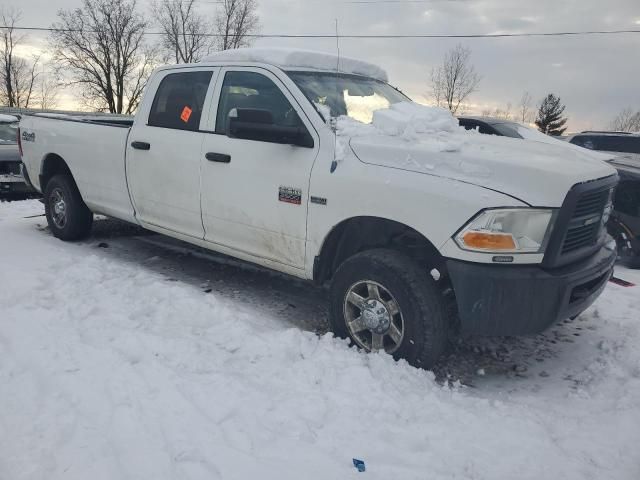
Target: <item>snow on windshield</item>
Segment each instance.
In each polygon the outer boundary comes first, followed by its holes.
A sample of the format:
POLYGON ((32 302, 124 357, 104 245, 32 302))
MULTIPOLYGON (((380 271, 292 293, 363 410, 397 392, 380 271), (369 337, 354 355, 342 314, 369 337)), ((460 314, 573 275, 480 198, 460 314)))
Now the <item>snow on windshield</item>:
MULTIPOLYGON (((465 142, 472 136, 480 135, 475 132, 470 132, 459 126, 458 121, 448 110, 437 107, 430 107, 407 101, 393 104, 386 108, 376 110, 372 112, 372 120, 369 124, 361 122, 350 116, 343 115, 336 120, 336 132, 337 138, 335 159, 337 163, 345 159, 350 150, 349 144, 352 138, 368 136, 377 138, 377 142, 385 143, 385 138, 389 140, 398 139, 413 143, 419 143, 421 147, 434 152, 455 152, 460 150, 465 142)), ((470 173, 487 175, 491 172, 479 172, 474 167, 470 173)), ((416 166, 422 169, 429 169, 425 165, 416 166)), ((408 157, 407 162, 416 161, 408 157)))
MULTIPOLYGON (((364 123, 371 123, 374 111, 386 108, 393 104, 408 101, 407 97, 386 83, 375 79, 366 77, 325 72, 293 71, 287 73, 307 98, 315 105, 323 105, 328 107, 330 116, 336 118, 344 115, 364 123)), ((325 115, 321 113, 326 120, 325 115)))

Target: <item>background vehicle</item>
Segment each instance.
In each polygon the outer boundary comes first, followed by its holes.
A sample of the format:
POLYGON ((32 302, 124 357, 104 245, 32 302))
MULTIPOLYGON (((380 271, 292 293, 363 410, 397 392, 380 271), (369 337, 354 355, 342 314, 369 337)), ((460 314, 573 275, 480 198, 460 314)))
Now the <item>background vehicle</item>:
POLYGON ((584 132, 573 136, 568 140, 573 144, 589 149, 607 152, 616 156, 610 162, 618 171, 621 180, 614 198, 614 212, 608 226, 610 234, 616 239, 621 262, 635 268, 640 268, 640 134, 634 134, 619 132, 584 132))
POLYGON ((368 351, 384 351, 418 366, 430 367, 445 349, 449 329, 456 327, 456 309, 465 334, 511 335, 539 332, 558 320, 579 315, 600 295, 612 273, 616 248, 603 227, 609 213, 611 196, 618 179, 615 169, 580 152, 541 143, 509 141, 465 132, 448 112, 411 103, 405 96, 387 84, 385 71, 364 62, 320 53, 291 50, 241 49, 214 54, 203 63, 162 67, 153 74, 134 122, 26 116, 20 125, 24 161, 36 187, 44 193, 47 219, 54 236, 71 241, 89 235, 94 212, 109 215, 179 239, 321 284, 330 282, 330 319, 334 332, 368 351))
POLYGON ((519 131, 520 127, 525 128, 525 127, 515 122, 509 121, 504 119, 488 117, 482 117, 466 116, 464 117, 458 117, 459 124, 468 130, 476 130, 480 133, 485 134, 501 136, 505 136, 513 138, 525 138, 519 131))
MULTIPOLYGON (((551 136, 544 134, 536 129, 524 125, 520 123, 499 118, 485 117, 470 117, 458 117, 459 124, 469 130, 477 130, 479 133, 533 141, 555 145, 564 145, 575 151, 582 151, 567 143, 564 138, 551 136)), ((609 157, 600 157, 594 154, 594 158, 606 159, 609 157)))
POLYGON ((22 171, 22 163, 18 146, 17 139, 18 126, 19 118, 15 116, 0 114, 0 197, 16 195, 22 195, 35 192, 25 181, 22 171))

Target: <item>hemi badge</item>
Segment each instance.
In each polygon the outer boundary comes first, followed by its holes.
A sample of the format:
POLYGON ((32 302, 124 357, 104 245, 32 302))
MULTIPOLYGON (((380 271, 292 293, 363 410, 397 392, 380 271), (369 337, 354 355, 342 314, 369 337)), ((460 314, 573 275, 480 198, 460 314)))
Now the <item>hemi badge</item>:
POLYGON ((310 202, 315 204, 322 205, 327 205, 327 199, 323 197, 311 196, 310 198, 310 202))
POLYGON ((281 186, 279 189, 279 201, 283 202, 297 205, 301 205, 302 197, 302 193, 301 189, 281 186))

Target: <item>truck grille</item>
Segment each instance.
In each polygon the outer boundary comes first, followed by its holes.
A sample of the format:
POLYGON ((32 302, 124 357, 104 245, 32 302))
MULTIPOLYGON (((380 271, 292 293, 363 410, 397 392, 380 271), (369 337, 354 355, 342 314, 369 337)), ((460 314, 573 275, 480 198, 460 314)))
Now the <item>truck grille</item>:
POLYGON ((568 229, 562 247, 561 252, 563 255, 595 244, 598 238, 602 225, 602 217, 609 198, 610 191, 608 188, 604 190, 584 192, 579 198, 577 202, 572 216, 569 222, 568 229))
POLYGON ((603 224, 604 216, 610 212, 609 198, 618 182, 618 175, 610 176, 574 185, 568 193, 558 213, 545 253, 542 265, 547 268, 557 268, 580 260, 594 253, 606 239, 603 224))

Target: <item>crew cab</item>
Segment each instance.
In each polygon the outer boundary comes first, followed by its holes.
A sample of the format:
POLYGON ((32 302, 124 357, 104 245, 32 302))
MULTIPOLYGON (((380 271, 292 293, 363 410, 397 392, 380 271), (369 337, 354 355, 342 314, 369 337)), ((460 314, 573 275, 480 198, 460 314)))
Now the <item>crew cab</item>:
POLYGON ((90 120, 25 116, 20 125, 23 160, 35 187, 43 193, 48 224, 54 236, 67 241, 89 236, 94 213, 110 216, 219 252, 329 287, 330 319, 333 331, 366 351, 382 351, 429 369, 446 347, 449 331, 456 330, 464 334, 511 335, 540 332, 558 320, 578 315, 594 302, 608 283, 616 256, 615 244, 604 229, 618 177, 612 166, 566 149, 467 132, 448 111, 417 105, 389 84, 384 70, 365 62, 314 52, 271 49, 243 49, 216 53, 200 63, 162 67, 153 73, 134 121, 90 120))

